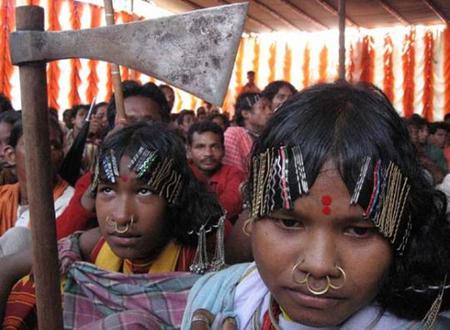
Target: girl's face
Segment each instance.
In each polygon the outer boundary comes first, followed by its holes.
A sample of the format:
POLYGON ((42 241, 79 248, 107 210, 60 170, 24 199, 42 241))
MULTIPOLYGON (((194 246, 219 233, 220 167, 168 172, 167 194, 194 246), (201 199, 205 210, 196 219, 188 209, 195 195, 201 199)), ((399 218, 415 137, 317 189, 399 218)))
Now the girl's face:
POLYGON ((289 97, 293 95, 291 90, 286 86, 282 86, 284 87, 281 87, 275 96, 273 97, 271 105, 273 111, 274 111, 284 103, 289 97))
POLYGON ((247 124, 255 131, 261 131, 266 125, 268 121, 272 115, 272 110, 270 106, 270 102, 266 97, 261 97, 252 107, 251 111, 246 111, 242 113, 246 113, 247 124))
POLYGON ((363 218, 363 209, 358 205, 350 205, 350 195, 334 166, 327 161, 307 196, 296 199, 293 211, 281 210, 273 212, 271 216, 256 221, 251 228, 252 251, 261 276, 274 298, 291 319, 309 326, 337 326, 373 300, 377 294, 393 258, 390 244, 377 230, 371 222, 363 218), (346 281, 341 289, 331 289, 323 295, 314 295, 308 291, 306 284, 299 284, 294 281, 292 269, 302 259, 295 272, 296 280, 301 281, 309 273, 308 284, 314 288, 325 288, 327 275, 336 286, 342 284, 343 277, 336 266, 342 267, 346 274, 346 281))
POLYGON ((120 176, 116 179, 116 183, 100 182, 98 186, 96 198, 96 211, 101 233, 117 256, 132 260, 145 262, 154 259, 159 253, 161 248, 165 243, 166 210, 167 206, 165 199, 150 190, 147 184, 136 177, 136 173, 128 168, 130 159, 127 155, 120 160, 119 171, 120 176), (106 221, 109 216, 122 230, 130 221, 133 216, 133 223, 125 233, 118 233, 110 221, 106 221))

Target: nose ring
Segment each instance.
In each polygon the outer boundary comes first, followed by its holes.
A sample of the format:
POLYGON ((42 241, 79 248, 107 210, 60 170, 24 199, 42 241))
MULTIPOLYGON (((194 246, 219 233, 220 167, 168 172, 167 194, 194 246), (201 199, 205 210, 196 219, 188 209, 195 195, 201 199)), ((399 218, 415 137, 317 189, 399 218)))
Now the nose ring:
POLYGON ((308 279, 308 275, 309 273, 304 276, 303 279, 299 280, 298 277, 300 276, 296 276, 297 271, 296 271, 299 266, 304 262, 304 259, 302 259, 295 264, 292 269, 292 278, 295 283, 299 284, 303 284, 307 283, 308 279))
POLYGON ((326 293, 331 288, 335 290, 341 289, 345 284, 347 276, 345 272, 342 267, 335 265, 340 274, 338 278, 342 278, 342 284, 333 284, 331 280, 329 275, 326 275, 326 285, 320 289, 316 289, 312 287, 310 283, 310 279, 311 273, 307 272, 303 279, 299 279, 299 275, 296 275, 297 269, 304 261, 304 259, 302 259, 293 266, 292 271, 292 278, 294 283, 304 285, 302 284, 306 284, 307 290, 314 295, 322 295, 326 293))
POLYGON ((122 234, 126 233, 130 229, 134 222, 134 216, 132 216, 130 217, 130 221, 124 225, 118 224, 112 217, 108 216, 105 220, 106 222, 109 226, 114 227, 114 231, 117 233, 122 234))

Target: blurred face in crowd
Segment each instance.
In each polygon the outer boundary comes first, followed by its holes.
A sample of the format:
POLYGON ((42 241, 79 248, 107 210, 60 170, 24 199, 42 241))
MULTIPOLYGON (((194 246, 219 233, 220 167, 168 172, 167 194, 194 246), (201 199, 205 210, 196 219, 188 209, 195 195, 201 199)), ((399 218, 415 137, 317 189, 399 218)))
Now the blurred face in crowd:
POLYGON ((63 120, 65 124, 65 126, 69 129, 73 128, 72 120, 71 111, 70 109, 66 110, 65 110, 63 114, 63 120))
POLYGON ((251 111, 243 111, 242 113, 245 119, 245 124, 246 128, 252 131, 256 132, 260 132, 266 125, 268 121, 272 115, 272 109, 270 105, 270 101, 265 97, 261 97, 252 107, 251 111))
POLYGON ((421 144, 426 144, 429 134, 428 127, 425 125, 419 129, 417 135, 418 133, 418 142, 421 144))
POLYGON ((416 126, 412 125, 407 125, 408 130, 411 142, 414 144, 418 143, 418 130, 416 126))
POLYGON ((106 128, 108 124, 107 119, 107 104, 104 105, 100 106, 96 109, 96 112, 94 116, 94 117, 98 122, 102 129, 106 128))
POLYGON ((181 123, 180 128, 186 133, 187 133, 191 125, 195 122, 195 118, 194 115, 190 114, 186 114, 188 115, 184 115, 181 123))
POLYGON ((207 132, 199 133, 195 132, 192 137, 192 144, 188 148, 189 157, 197 168, 201 170, 204 174, 208 175, 213 174, 216 170, 220 168, 224 154, 224 147, 221 140, 221 137, 217 134, 213 132, 207 132))
POLYGON ((247 78, 249 83, 254 83, 255 81, 255 73, 253 72, 248 72, 247 74, 247 78))
POLYGON ((149 97, 141 96, 132 96, 125 98, 124 103, 125 111, 127 118, 129 124, 139 121, 143 120, 152 121, 162 121, 162 117, 160 113, 161 109, 159 105, 149 97))
POLYGON ((435 133, 430 135, 431 142, 436 146, 439 148, 444 148, 447 137, 447 131, 444 129, 438 128, 435 133))
POLYGON ((286 86, 282 86, 278 91, 276 95, 273 97, 271 106, 273 111, 274 111, 284 103, 289 97, 293 95, 291 90, 286 86))
POLYGON ((175 95, 173 90, 171 88, 164 86, 163 86, 160 88, 164 95, 169 105, 169 109, 172 109, 174 104, 175 99, 175 95))
POLYGON ((5 166, 7 166, 7 162, 5 160, 5 147, 7 146, 12 128, 12 125, 6 122, 1 122, 0 125, 0 166, 1 168, 5 166))
POLYGON ((80 108, 82 109, 79 109, 75 116, 72 120, 72 123, 75 129, 80 130, 82 127, 84 123, 86 117, 88 113, 88 109, 84 108, 80 108))

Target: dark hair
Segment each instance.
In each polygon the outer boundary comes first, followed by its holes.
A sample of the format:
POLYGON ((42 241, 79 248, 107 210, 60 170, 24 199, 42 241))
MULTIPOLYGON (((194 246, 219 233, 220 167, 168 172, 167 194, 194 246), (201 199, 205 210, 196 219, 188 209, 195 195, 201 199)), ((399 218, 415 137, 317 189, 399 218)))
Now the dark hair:
POLYGON ((435 134, 439 128, 440 129, 445 130, 447 133, 449 130, 449 124, 445 122, 434 122, 429 125, 429 134, 435 134))
POLYGON ((220 118, 224 123, 225 129, 229 127, 230 126, 230 122, 228 118, 224 115, 220 113, 217 113, 209 115, 207 119, 210 121, 213 121, 213 119, 218 118, 220 118))
POLYGON ((178 125, 182 125, 185 117, 188 116, 193 116, 195 119, 195 114, 193 110, 182 109, 178 114, 176 121, 178 125))
POLYGON ((80 112, 82 110, 86 110, 86 115, 90 108, 90 106, 86 104, 77 104, 79 105, 74 105, 71 109, 71 115, 72 119, 75 119, 79 111, 80 112))
POLYGON ((444 119, 444 121, 448 121, 446 120, 450 119, 450 113, 446 113, 448 114, 445 114, 444 119))
POLYGON ((406 123, 408 126, 412 126, 418 128, 416 129, 421 129, 426 126, 428 125, 428 123, 426 119, 417 114, 413 114, 413 115, 406 119, 406 123))
POLYGON ((216 224, 222 214, 222 208, 212 194, 193 177, 186 158, 185 147, 175 132, 163 123, 153 122, 139 122, 116 131, 106 137, 99 151, 99 162, 113 150, 118 162, 126 154, 131 160, 141 146, 156 152, 160 159, 168 158, 172 159, 182 179, 181 195, 177 203, 167 203, 167 217, 168 225, 166 229, 168 238, 174 238, 180 243, 194 246, 197 241, 197 235, 187 234, 192 230, 197 231, 204 223, 210 226, 216 224))
POLYGON ((104 106, 108 106, 108 103, 106 102, 99 102, 101 103, 96 103, 92 111, 92 114, 95 114, 99 108, 104 106))
POLYGON ((196 111, 197 116, 199 116, 201 114, 206 114, 206 108, 201 106, 197 108, 196 111))
POLYGON ((261 93, 256 93, 251 92, 247 93, 243 93, 239 94, 236 100, 235 109, 235 120, 238 126, 244 126, 245 122, 244 118, 242 114, 243 111, 251 111, 252 107, 256 102, 256 100, 260 98, 262 96, 261 93))
POLYGON ((266 86, 262 92, 262 95, 267 98, 271 101, 282 87, 286 87, 289 88, 293 95, 297 93, 297 91, 295 87, 290 83, 288 81, 278 80, 279 81, 275 81, 271 82, 266 86))
MULTIPOLYGON (((149 98, 159 105, 159 113, 161 116, 163 122, 169 122, 170 118, 169 116, 170 112, 169 106, 167 101, 163 93, 159 87, 153 83, 149 82, 143 85, 136 81, 132 80, 127 80, 122 82, 123 96, 124 100, 129 97, 136 96, 148 97, 149 98)), ((111 129, 114 127, 115 118, 116 114, 116 109, 115 102, 113 94, 108 104, 107 113, 107 117, 109 125, 111 129)))
POLYGON ((15 123, 16 122, 21 119, 21 111, 9 110, 8 111, 0 112, 0 123, 4 122, 10 124, 10 125, 14 125, 15 123))
POLYGON ((224 146, 224 133, 221 127, 215 123, 214 122, 206 121, 201 121, 203 122, 194 123, 189 129, 187 135, 187 139, 188 145, 192 145, 194 132, 195 133, 200 134, 207 132, 211 132, 219 136, 222 146, 224 146))
POLYGON ((4 95, 5 94, 0 93, 0 113, 2 112, 14 110, 14 109, 12 106, 10 99, 4 95))
POLYGON ((249 71, 247 71, 247 75, 250 74, 251 74, 255 75, 255 71, 251 70, 249 71))
MULTIPOLYGON (((18 142, 21 137, 22 137, 23 133, 23 127, 22 118, 19 118, 14 124, 9 137, 8 144, 14 148, 16 148, 18 142)), ((57 118, 50 114, 53 110, 49 109, 49 114, 48 118, 49 122, 49 127, 51 126, 55 131, 57 135, 57 137, 61 143, 61 146, 64 142, 64 133, 57 118)))
MULTIPOLYGON (((368 156, 374 161, 379 160, 385 164, 393 161, 400 169, 402 174, 406 176, 411 187, 405 207, 404 217, 401 222, 410 221, 411 225, 410 236, 403 255, 394 252, 393 262, 383 283, 376 299, 384 308, 398 316, 409 319, 422 319, 438 295, 438 290, 430 290, 429 286, 440 286, 446 275, 450 273, 450 228, 444 217, 446 205, 445 197, 428 183, 418 162, 405 125, 385 95, 374 86, 360 84, 354 85, 344 82, 317 85, 299 92, 284 104, 271 119, 254 146, 253 155, 257 155, 271 148, 299 145, 303 156, 308 186, 312 186, 325 162, 330 160, 334 162, 349 192, 354 191, 361 169, 362 161, 368 156), (428 289, 423 292, 411 291, 410 287, 428 289)), ((368 175, 362 190, 359 204, 366 209, 374 184, 372 176, 368 175)), ((450 305, 448 294, 444 294, 442 309, 448 309, 450 305)), ((251 187, 253 179, 250 175, 248 187, 251 187)), ((368 173, 374 172, 371 164, 368 173)))

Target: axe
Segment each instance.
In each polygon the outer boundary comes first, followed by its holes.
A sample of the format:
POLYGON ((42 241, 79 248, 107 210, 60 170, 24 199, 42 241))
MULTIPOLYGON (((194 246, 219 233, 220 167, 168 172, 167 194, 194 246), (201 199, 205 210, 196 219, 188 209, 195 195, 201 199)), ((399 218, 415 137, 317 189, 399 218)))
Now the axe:
POLYGON ((147 21, 75 31, 51 32, 44 32, 44 12, 42 8, 34 6, 24 6, 16 8, 16 32, 11 33, 10 40, 11 57, 12 63, 19 66, 26 160, 27 184, 33 243, 33 269, 36 286, 38 326, 43 329, 62 329, 61 300, 56 242, 55 215, 53 209, 52 187, 51 182, 50 147, 48 133, 48 107, 46 83, 46 61, 73 58, 86 58, 106 61, 126 66, 150 75, 195 95, 211 103, 218 104, 222 102, 227 89, 245 20, 248 4, 235 4, 211 9, 206 9, 185 14, 147 21))

